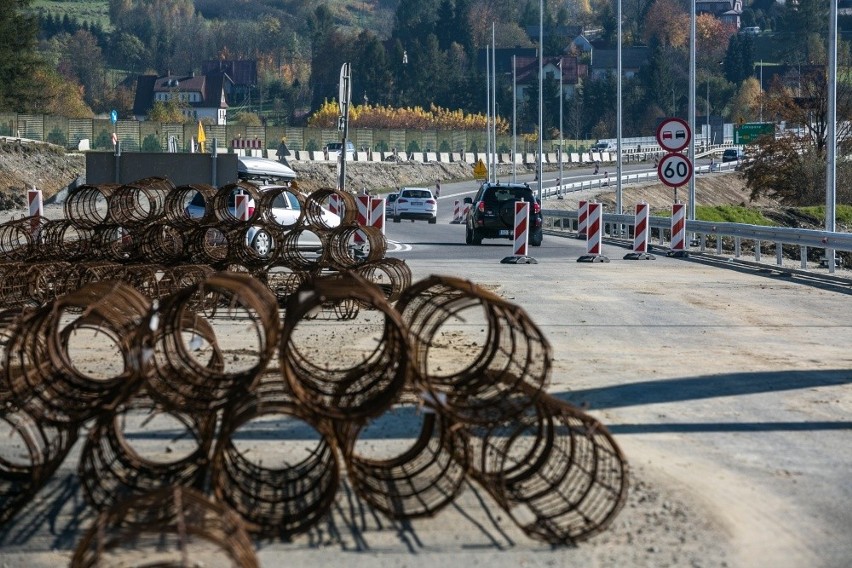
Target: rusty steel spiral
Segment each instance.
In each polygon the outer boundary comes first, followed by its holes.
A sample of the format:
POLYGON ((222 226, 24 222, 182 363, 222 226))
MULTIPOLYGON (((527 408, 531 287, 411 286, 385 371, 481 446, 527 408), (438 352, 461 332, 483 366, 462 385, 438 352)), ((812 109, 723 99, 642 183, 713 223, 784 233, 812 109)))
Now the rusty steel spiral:
POLYGON ((283 264, 277 263, 266 266, 265 270, 259 272, 256 277, 268 287, 276 297, 280 307, 285 307, 291 295, 301 286, 312 277, 311 273, 304 271, 293 270, 283 264))
POLYGON ((41 247, 41 230, 46 221, 41 218, 26 217, 0 224, 0 255, 7 261, 23 261, 37 258, 41 247))
POLYGON ((264 223, 280 231, 302 226, 305 222, 305 197, 298 191, 286 186, 276 186, 264 190, 261 194, 258 206, 260 212, 260 216, 264 223), (299 212, 297 216, 289 223, 285 220, 275 216, 274 211, 275 208, 286 208, 297 209, 291 206, 294 200, 297 203, 299 212))
POLYGON ((213 414, 195 415, 164 408, 148 396, 143 389, 122 402, 110 413, 102 414, 89 431, 78 465, 78 474, 87 502, 100 511, 110 508, 126 498, 143 495, 151 491, 172 485, 199 486, 207 471, 209 450, 216 418, 213 414))
POLYGON ((600 422, 570 405, 549 395, 542 395, 523 389, 534 396, 526 412, 502 423, 466 428, 471 445, 471 477, 488 491, 521 529, 530 537, 553 544, 573 544, 603 531, 623 506, 627 496, 628 482, 628 468, 626 459, 610 434, 600 422))
POLYGON ((45 484, 62 463, 77 439, 77 428, 63 425, 47 423, 37 419, 25 411, 3 401, 2 387, 0 387, 0 435, 5 439, 4 448, 10 448, 10 452, 0 451, 0 527, 13 518, 16 513, 29 502, 32 498, 45 484))
POLYGON ((328 232, 329 252, 328 258, 330 267, 339 270, 353 269, 359 265, 380 260, 384 257, 387 249, 387 242, 383 233, 378 228, 361 226, 357 224, 341 225, 328 232), (356 236, 360 236, 362 243, 356 243, 356 236))
POLYGON ((215 494, 219 500, 231 507, 242 517, 251 532, 264 536, 288 538, 311 528, 327 515, 336 497, 340 476, 340 468, 333 430, 327 421, 300 404, 278 372, 265 373, 252 391, 234 402, 225 412, 212 466, 211 478, 215 494))
POLYGON ((76 424, 98 415, 113 401, 138 387, 142 377, 135 336, 139 324, 148 313, 151 301, 129 285, 115 281, 105 281, 88 285, 62 297, 41 308, 26 312, 16 320, 7 346, 2 379, 15 405, 39 420, 62 424, 76 424), (97 355, 100 368, 91 371, 91 340, 98 337, 99 348, 110 347, 97 355))
POLYGON ((77 544, 70 564, 70 568, 89 568, 126 565, 157 567, 179 567, 220 565, 223 560, 235 568, 258 568, 259 564, 254 551, 254 546, 241 520, 232 510, 197 491, 184 487, 167 487, 136 497, 123 500, 108 510, 101 512, 77 544))
POLYGON ((164 204, 164 215, 167 222, 171 225, 178 228, 191 228, 215 219, 212 208, 213 196, 217 193, 217 188, 207 184, 191 184, 179 186, 167 194, 164 204), (191 217, 186 210, 191 202, 203 201, 205 208, 203 215, 197 218, 191 217))
POLYGON ((278 263, 297 271, 305 271, 312 272, 320 270, 328 265, 328 258, 329 252, 327 231, 318 231, 310 227, 298 227, 287 232, 278 239, 279 244, 273 263, 278 263), (300 242, 304 242, 309 240, 320 243, 310 250, 300 246, 300 242))
POLYGON ((119 184, 102 184, 98 185, 84 184, 69 191, 64 204, 64 216, 73 223, 76 227, 92 229, 108 224, 108 199, 114 190, 118 188, 119 184))
POLYGON ((46 259, 69 261, 88 259, 95 255, 93 245, 94 229, 77 226, 72 220, 66 219, 48 220, 43 223, 40 235, 42 252, 38 255, 46 259))
POLYGON ((226 405, 235 392, 246 390, 265 368, 277 347, 279 325, 276 299, 269 289, 248 274, 221 272, 210 276, 200 282, 161 299, 146 321, 144 343, 150 346, 152 370, 148 379, 151 394, 172 408, 188 412, 201 412, 218 409, 226 405), (239 363, 223 358, 216 331, 215 318, 236 319, 245 322, 245 334, 256 339, 256 344, 250 356, 243 358, 239 363))
POLYGON ((217 221, 226 225, 231 225, 237 223, 253 223, 260 215, 260 209, 256 206, 260 201, 260 196, 257 186, 245 181, 238 181, 240 182, 230 184, 220 187, 214 195, 212 201, 212 207, 213 213, 217 221), (256 205, 250 208, 247 202, 246 206, 248 207, 248 218, 245 220, 238 217, 239 214, 236 209, 236 196, 242 194, 256 205))
POLYGON ((391 257, 386 257, 379 260, 365 263, 356 267, 355 271, 380 289, 389 303, 395 303, 400 297, 403 291, 407 289, 412 283, 412 276, 411 269, 404 260, 391 257))
POLYGON ((331 418, 349 420, 372 417, 382 413, 394 402, 410 377, 410 349, 404 326, 397 312, 388 304, 379 290, 354 273, 346 273, 334 278, 316 278, 293 295, 286 309, 279 352, 283 374, 299 401, 317 414, 331 418), (347 326, 359 341, 368 341, 363 345, 354 345, 346 357, 331 358, 323 355, 323 343, 316 343, 311 333, 313 325, 308 318, 311 312, 328 303, 333 304, 345 301, 353 301, 367 305, 378 312, 376 321, 371 328, 373 335, 357 332, 357 326, 347 326))
POLYGON ((330 188, 320 188, 309 194, 304 203, 305 218, 309 226, 320 232, 326 231, 335 228, 329 222, 328 218, 324 213, 324 209, 328 211, 331 199, 335 199, 338 204, 337 209, 340 220, 339 224, 345 226, 351 225, 357 221, 357 204, 354 196, 350 193, 330 188))
POLYGON ((94 228, 92 240, 92 249, 98 253, 100 258, 113 262, 138 262, 142 260, 141 239, 141 229, 132 229, 118 225, 107 224, 94 228))
POLYGON ((443 276, 432 276, 414 284, 405 291, 396 306, 408 328, 414 352, 413 363, 423 377, 427 378, 428 387, 435 397, 445 401, 446 410, 460 422, 488 424, 501 421, 523 411, 535 400, 535 396, 517 396, 520 387, 531 389, 535 393, 542 393, 548 383, 551 364, 551 349, 548 341, 522 308, 466 280, 443 276))
POLYGON ((160 220, 164 213, 164 205, 166 196, 176 188, 170 180, 160 177, 146 177, 117 187, 107 196, 109 221, 117 225, 129 228, 139 227, 160 220))
POLYGON ((337 421, 335 425, 346 465, 346 470, 351 483, 358 495, 376 509, 395 519, 410 519, 434 515, 453 501, 462 489, 467 474, 468 450, 465 440, 454 423, 420 398, 410 395, 383 415, 368 423, 352 421, 337 421), (414 439, 396 440, 394 430, 405 428, 410 423, 420 431, 414 439), (382 439, 382 433, 386 430, 388 438, 382 439), (366 437, 370 442, 359 443, 366 437))
POLYGON ((172 265, 179 264, 187 254, 187 244, 184 231, 174 225, 163 223, 156 223, 147 226, 141 231, 140 240, 140 256, 145 262, 167 264, 172 265))

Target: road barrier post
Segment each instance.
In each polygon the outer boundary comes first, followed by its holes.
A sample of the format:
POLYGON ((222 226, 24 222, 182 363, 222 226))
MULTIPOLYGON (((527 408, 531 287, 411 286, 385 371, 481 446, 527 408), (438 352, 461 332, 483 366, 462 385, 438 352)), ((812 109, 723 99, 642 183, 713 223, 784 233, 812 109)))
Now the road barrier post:
POLYGON ((578 200, 578 221, 577 238, 586 238, 587 227, 588 221, 588 201, 584 200, 578 200))
POLYGON ((587 204, 588 217, 586 231, 587 254, 578 258, 577 262, 609 262, 609 258, 602 254, 602 205, 596 202, 592 202, 587 204))
POLYGON ((534 264, 538 262, 535 259, 528 256, 528 245, 530 209, 530 204, 525 201, 516 201, 514 205, 513 250, 513 255, 502 259, 500 263, 507 264, 534 264))
POLYGON ((686 248, 686 234, 685 229, 686 207, 684 203, 676 203, 672 205, 671 226, 671 246, 668 256, 677 257, 684 257, 688 255, 686 248))
POLYGON ((41 190, 32 187, 28 192, 29 215, 31 219, 31 233, 34 239, 36 238, 39 230, 41 217, 43 216, 43 195, 41 190))
POLYGON ((370 226, 380 230, 383 235, 385 234, 386 203, 384 199, 373 198, 370 202, 370 226))
POLYGON ((635 205, 635 217, 634 232, 633 251, 625 255, 623 259, 630 260, 655 260, 655 256, 648 253, 649 207, 646 202, 641 202, 635 205))

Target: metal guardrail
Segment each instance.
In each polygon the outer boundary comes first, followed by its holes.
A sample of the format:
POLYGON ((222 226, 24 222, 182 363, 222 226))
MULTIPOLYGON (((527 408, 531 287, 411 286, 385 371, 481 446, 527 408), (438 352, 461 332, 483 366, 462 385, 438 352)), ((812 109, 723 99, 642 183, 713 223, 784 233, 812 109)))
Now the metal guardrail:
MULTIPOLYGON (((605 189, 614 191, 616 187, 616 181, 615 177, 608 179, 603 176, 599 178, 549 187, 542 190, 544 199, 580 191, 605 189)), ((658 175, 656 171, 622 175, 622 186, 626 185, 659 181, 658 175)), ((739 164, 737 161, 715 163, 712 170, 713 172, 734 171, 739 164)), ((709 165, 695 167, 695 174, 706 174, 711 172, 709 165)), ((710 150, 707 154, 714 152, 710 150)))
MULTIPOLYGON (((792 228, 773 227, 734 223, 721 223, 692 220, 686 220, 686 232, 694 234, 700 251, 706 251, 706 237, 711 236, 716 237, 716 253, 722 255, 723 238, 727 237, 734 240, 734 256, 738 259, 741 255, 743 240, 755 242, 754 253, 756 262, 761 262, 761 243, 766 242, 775 244, 776 265, 781 265, 783 261, 783 245, 796 246, 800 248, 801 269, 807 269, 808 249, 825 249, 825 258, 831 258, 831 253, 837 251, 852 252, 852 233, 837 232, 792 228)), ((635 225, 635 215, 603 213, 604 234, 617 237, 625 237, 633 232, 627 229, 635 225)), ((566 218, 572 227, 576 228, 577 210, 553 210, 543 209, 542 213, 546 220, 551 219, 550 226, 555 226, 557 221, 564 230, 566 218)), ((657 230, 660 244, 665 243, 666 235, 671 233, 671 219, 667 217, 649 217, 649 228, 657 230)))

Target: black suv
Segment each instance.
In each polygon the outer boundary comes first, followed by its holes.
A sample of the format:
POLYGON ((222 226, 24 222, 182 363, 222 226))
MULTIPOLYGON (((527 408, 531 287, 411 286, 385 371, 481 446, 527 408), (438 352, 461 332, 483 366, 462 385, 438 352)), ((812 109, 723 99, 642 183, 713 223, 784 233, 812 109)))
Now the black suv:
POLYGON ((514 239, 514 202, 525 201, 531 204, 529 242, 530 246, 540 246, 543 238, 542 226, 543 227, 540 203, 535 198, 532 190, 527 183, 498 183, 484 182, 473 199, 466 197, 463 202, 471 205, 466 218, 466 244, 480 245, 483 238, 499 238, 514 239))

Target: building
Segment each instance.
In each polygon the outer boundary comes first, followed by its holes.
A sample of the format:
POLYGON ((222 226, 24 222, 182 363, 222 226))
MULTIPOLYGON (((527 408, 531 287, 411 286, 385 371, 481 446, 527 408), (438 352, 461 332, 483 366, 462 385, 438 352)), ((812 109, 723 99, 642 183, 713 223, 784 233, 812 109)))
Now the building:
POLYGON ((227 100, 233 88, 233 82, 226 73, 217 71, 203 75, 167 76, 139 75, 137 80, 133 111, 134 118, 141 121, 146 119, 155 102, 177 101, 183 109, 183 114, 194 121, 200 120, 218 125, 226 125, 227 100))
MULTIPOLYGON (((573 97, 576 90, 581 84, 583 79, 588 76, 588 67, 584 64, 579 63, 577 57, 571 56, 560 57, 545 57, 542 63, 543 78, 558 80, 560 76, 560 60, 562 68, 561 73, 563 98, 567 100, 573 97)), ((517 57, 516 62, 516 96, 518 100, 523 100, 527 89, 534 84, 537 90, 538 82, 538 73, 539 63, 537 57, 517 57)))
MULTIPOLYGON (((593 49, 591 59, 591 79, 598 79, 602 78, 609 74, 617 74, 617 50, 603 49, 593 49)), ((624 78, 632 78, 639 72, 640 68, 648 63, 650 56, 650 49, 645 46, 640 46, 636 47, 628 47, 622 49, 622 69, 624 78)))
POLYGON ((742 0, 695 0, 695 6, 696 14, 700 14, 704 13, 712 15, 725 24, 729 24, 738 29, 740 28, 740 19, 743 10, 742 5, 742 0))

